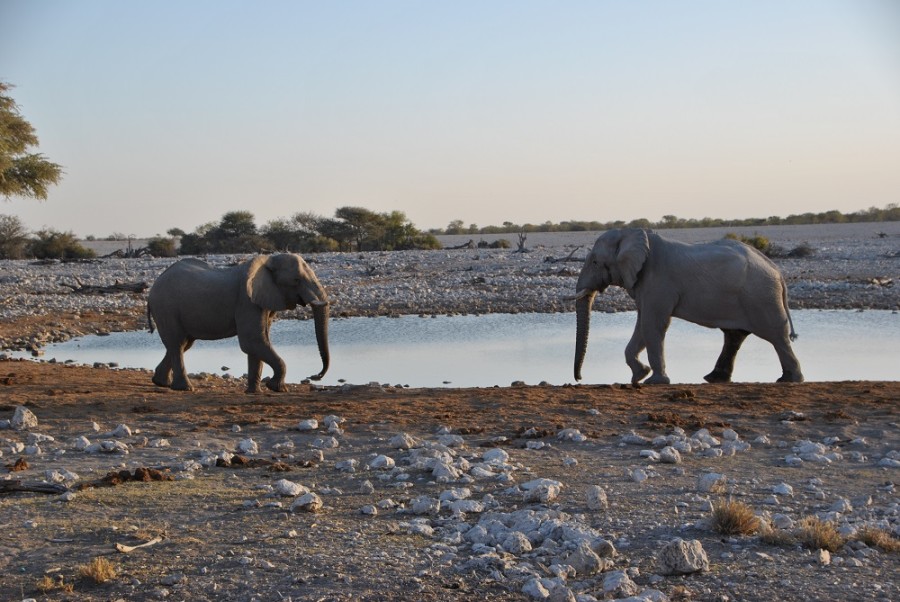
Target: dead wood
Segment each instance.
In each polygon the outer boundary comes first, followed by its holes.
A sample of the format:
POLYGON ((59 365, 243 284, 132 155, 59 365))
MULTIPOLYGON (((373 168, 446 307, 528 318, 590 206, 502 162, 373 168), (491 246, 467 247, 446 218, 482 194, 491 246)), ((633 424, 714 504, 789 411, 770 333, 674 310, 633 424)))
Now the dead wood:
POLYGON ((68 492, 69 488, 60 484, 37 482, 25 482, 18 480, 11 480, 7 481, 0 481, 0 495, 21 492, 52 494, 62 494, 68 492))
POLYGON ((569 254, 569 255, 563 258, 556 258, 549 256, 544 258, 544 262, 549 263, 576 262, 581 263, 585 261, 585 257, 574 257, 575 252, 577 252, 581 248, 580 246, 573 249, 569 254))
POLYGON ((107 294, 130 293, 143 293, 148 287, 147 282, 119 282, 118 280, 112 285, 105 286, 93 285, 83 285, 78 278, 75 278, 77 285, 65 283, 59 285, 72 289, 72 293, 81 294, 107 294))

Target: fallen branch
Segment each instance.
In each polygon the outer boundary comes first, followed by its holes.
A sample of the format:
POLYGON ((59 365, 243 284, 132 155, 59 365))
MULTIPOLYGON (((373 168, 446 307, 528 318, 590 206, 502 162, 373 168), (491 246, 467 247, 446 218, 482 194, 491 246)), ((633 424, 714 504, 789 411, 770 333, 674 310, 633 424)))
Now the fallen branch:
POLYGON ((126 545, 119 543, 115 543, 115 548, 118 552, 125 553, 129 553, 137 549, 151 546, 156 544, 162 541, 161 537, 157 536, 151 540, 139 545, 131 546, 126 545))
POLYGON ((577 251, 581 248, 580 246, 575 248, 564 258, 545 257, 544 262, 549 263, 574 262, 584 262, 585 258, 579 258, 573 257, 576 251, 577 251))
POLYGON ((77 278, 75 278, 77 285, 62 283, 59 285, 72 289, 72 292, 78 294, 106 294, 129 293, 143 293, 148 287, 147 282, 141 282, 121 283, 117 280, 113 285, 104 286, 90 285, 85 285, 77 278))
POLYGON ((455 246, 445 247, 445 250, 475 249, 475 241, 470 239, 468 242, 455 246))
POLYGON ((23 482, 19 480, 11 480, 7 481, 0 481, 0 494, 23 492, 51 494, 63 494, 70 490, 65 485, 39 482, 23 482))

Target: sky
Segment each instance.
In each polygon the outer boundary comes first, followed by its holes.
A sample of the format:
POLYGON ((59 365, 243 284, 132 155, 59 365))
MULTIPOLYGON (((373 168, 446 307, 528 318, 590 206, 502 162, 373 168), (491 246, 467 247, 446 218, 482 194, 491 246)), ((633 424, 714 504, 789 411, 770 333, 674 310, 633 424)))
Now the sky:
POLYGON ((452 219, 478 225, 648 218, 756 217, 833 210, 848 212, 900 202, 900 1, 888 0, 483 1, 364 0, 304 1, 238 1, 0 0, 0 79, 15 86, 11 93, 40 137, 39 151, 64 167, 65 177, 45 201, 17 198, 0 202, 0 214, 17 215, 29 229, 49 228, 100 237, 118 233, 144 238, 178 228, 189 232, 232 211, 252 211, 258 225, 303 211, 328 216, 347 204, 381 212, 401 210, 420 228, 445 227, 452 219))

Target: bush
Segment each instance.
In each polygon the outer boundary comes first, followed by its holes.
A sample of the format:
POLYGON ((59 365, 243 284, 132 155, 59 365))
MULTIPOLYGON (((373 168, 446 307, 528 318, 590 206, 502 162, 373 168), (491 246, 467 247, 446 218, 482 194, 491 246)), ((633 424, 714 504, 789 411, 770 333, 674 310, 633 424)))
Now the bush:
POLYGON ((0 215, 0 259, 20 259, 24 257, 28 241, 27 232, 24 225, 18 217, 7 215, 0 215))
POLYGON ((714 506, 712 517, 713 528, 716 532, 726 535, 749 535, 757 532, 760 527, 760 522, 750 506, 739 501, 728 500, 719 503, 714 506))
POLYGON ((51 229, 35 232, 36 239, 30 242, 28 252, 34 257, 40 259, 77 259, 92 258, 96 256, 95 252, 80 245, 73 232, 61 232, 51 229))
POLYGON ((737 240, 757 249, 761 252, 767 255, 771 252, 772 246, 768 238, 760 235, 755 235, 751 237, 729 233, 724 236, 727 239, 737 240))
POLYGON ((175 240, 172 238, 155 237, 148 240, 147 247, 151 255, 158 257, 175 257, 177 253, 176 254, 175 240))

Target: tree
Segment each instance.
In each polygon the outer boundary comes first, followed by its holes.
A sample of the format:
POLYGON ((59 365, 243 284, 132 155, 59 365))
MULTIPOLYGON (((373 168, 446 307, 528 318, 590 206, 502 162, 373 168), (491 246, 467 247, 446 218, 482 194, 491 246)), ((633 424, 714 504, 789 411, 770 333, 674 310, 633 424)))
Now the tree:
POLYGON ((35 239, 30 244, 30 254, 39 259, 78 259, 95 257, 95 253, 91 250, 85 248, 79 244, 73 232, 62 232, 52 229, 43 229, 35 232, 35 239))
POLYGON ((27 240, 27 231, 23 223, 18 217, 9 215, 0 215, 0 259, 20 259, 24 256, 27 240))
POLYGON ((7 199, 16 196, 46 200, 48 186, 58 184, 63 172, 60 165, 51 162, 39 153, 28 153, 29 148, 38 146, 38 139, 34 129, 29 122, 22 117, 17 104, 8 93, 12 86, 4 82, 0 82, 0 194, 7 199))

